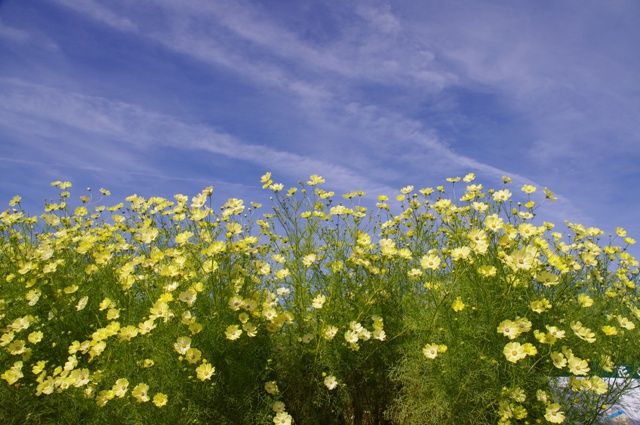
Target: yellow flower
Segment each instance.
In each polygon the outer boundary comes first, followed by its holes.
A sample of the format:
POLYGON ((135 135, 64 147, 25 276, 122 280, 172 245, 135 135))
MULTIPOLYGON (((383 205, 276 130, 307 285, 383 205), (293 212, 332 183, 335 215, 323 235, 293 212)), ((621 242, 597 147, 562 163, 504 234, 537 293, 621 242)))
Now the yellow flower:
POLYGON ((63 291, 66 294, 71 294, 76 292, 79 288, 77 285, 71 285, 64 288, 63 291))
POLYGON ((504 320, 499 324, 497 328, 497 332, 502 334, 512 340, 518 337, 521 333, 519 328, 516 322, 509 320, 504 320))
POLYGON ((440 266, 441 262, 440 258, 436 255, 432 254, 428 254, 423 256, 420 261, 420 264, 423 269, 428 269, 435 270, 440 266))
POLYGON ((602 331, 605 335, 610 336, 617 335, 617 329, 613 326, 607 325, 605 325, 601 327, 602 331))
POLYGON ((305 255, 302 260, 303 264, 307 267, 311 266, 316 260, 317 258, 315 254, 311 253, 312 254, 305 255))
POLYGON ((617 316, 617 320, 620 326, 624 328, 624 329, 631 330, 635 329, 635 324, 631 321, 625 317, 621 316, 617 316))
POLYGON ((276 395, 280 392, 279 391, 276 381, 269 381, 265 383, 264 388, 267 393, 272 395, 276 395))
MULTIPOLYGON (((100 391, 96 397, 96 404, 100 407, 104 407, 107 403, 109 400, 113 399, 114 395, 114 394, 113 390, 109 389, 111 390, 106 390, 100 391)), ((43 391, 45 390, 49 391, 49 388, 45 388, 44 387, 42 392, 46 394, 50 394, 53 390, 53 388, 51 388, 51 392, 47 392, 43 391)))
POLYGON ((563 423, 565 419, 564 413, 560 410, 561 406, 557 403, 552 403, 547 406, 544 417, 548 421, 552 423, 563 423))
POLYGON ((176 244, 181 245, 182 245, 186 244, 191 237, 193 237, 193 233, 188 231, 186 231, 178 234, 175 238, 176 244))
POLYGON ((508 189, 503 189, 497 191, 493 193, 492 198, 497 202, 504 202, 511 198, 512 194, 508 189))
POLYGON ((547 310, 551 308, 552 306, 548 299, 544 298, 540 299, 538 299, 531 302, 530 305, 531 310, 537 313, 542 313, 547 310))
POLYGON ((120 317, 120 313, 119 309, 115 308, 110 308, 107 312, 107 317, 106 315, 107 320, 114 320, 120 317))
POLYGON ((544 390, 542 390, 538 389, 536 392, 536 399, 541 402, 546 403, 548 402, 549 396, 544 390))
POLYGON ((323 306, 326 300, 326 298, 324 295, 320 294, 319 294, 313 299, 312 303, 312 307, 316 309, 321 309, 323 306))
POLYGON ((199 349, 191 347, 186 351, 185 356, 186 361, 191 364, 195 364, 196 363, 200 360, 201 356, 201 352, 199 349))
POLYGON ((457 297, 452 304, 452 308, 455 312, 459 312, 463 310, 466 306, 460 297, 457 297))
POLYGON ((41 360, 39 361, 33 365, 32 370, 31 370, 34 375, 38 375, 43 371, 47 361, 41 360))
POLYGON ((128 341, 137 336, 138 334, 138 328, 132 325, 128 325, 120 329, 119 334, 119 336, 120 340, 124 341, 128 341))
POLYGON ((116 381, 112 388, 113 393, 115 397, 122 398, 126 393, 128 389, 129 383, 129 381, 125 378, 121 378, 117 380, 116 381))
POLYGON ((581 339, 586 341, 592 343, 596 341, 595 334, 592 330, 582 325, 583 324, 579 321, 571 323, 571 327, 575 335, 581 339))
POLYGON ((277 413, 275 417, 273 419, 274 424, 277 425, 291 425, 292 423, 293 418, 287 412, 283 411, 277 413))
POLYGON ((83 296, 78 302, 76 306, 76 310, 79 311, 83 310, 86 306, 88 301, 88 296, 83 296))
POLYGON ((467 259, 471 253, 471 249, 466 246, 462 246, 464 247, 458 247, 451 250, 451 255, 452 259, 457 261, 467 259))
POLYGON ((310 176, 308 182, 307 180, 307 185, 312 186, 313 186, 326 183, 325 182, 325 180, 323 177, 314 174, 310 176))
POLYGON ((480 266, 477 270, 479 274, 483 277, 487 278, 495 276, 497 272, 497 270, 494 266, 484 265, 480 266))
POLYGON ((580 306, 585 308, 589 307, 593 305, 593 299, 588 295, 584 293, 581 293, 578 297, 578 302, 580 306))
POLYGON ((205 361, 203 363, 196 368, 196 372, 197 378, 201 380, 202 381, 206 380, 210 380, 212 375, 215 373, 215 367, 214 367, 209 363, 205 361))
POLYGON ((14 355, 18 355, 22 354, 26 352, 26 342, 23 340, 15 340, 7 346, 7 350, 10 354, 14 355))
POLYGON ((251 323, 248 322, 243 324, 242 328, 246 333, 248 337, 255 337, 257 334, 257 326, 251 323))
POLYGON ((15 361, 13 366, 0 375, 0 377, 6 381, 10 385, 12 385, 22 378, 24 376, 21 369, 22 369, 23 363, 22 361, 15 361))
POLYGON ((511 342, 506 344, 503 350, 503 352, 508 362, 516 363, 520 360, 524 359, 527 355, 524 346, 517 342, 511 342))
POLYGON ((540 343, 552 345, 553 344, 557 341, 557 339, 551 335, 537 330, 534 330, 534 336, 540 343))
POLYGON ((328 340, 332 340, 338 332, 338 328, 334 326, 331 325, 326 327, 323 331, 322 335, 324 339, 328 340))
POLYGON ((149 386, 144 383, 140 383, 134 387, 131 393, 134 398, 140 403, 149 401, 149 397, 148 394, 149 386))
POLYGON ((283 401, 275 401, 272 406, 272 410, 276 413, 284 412, 286 407, 283 401))
POLYGON ((166 394, 162 393, 156 393, 153 398, 153 404, 157 407, 162 407, 166 405, 168 401, 168 398, 166 394))
POLYGON ((548 330, 549 334, 553 336, 554 338, 561 339, 565 337, 565 331, 561 330, 557 327, 555 326, 545 325, 546 329, 548 330))
POLYGON ((337 380, 334 375, 330 375, 324 378, 324 385, 330 390, 332 390, 336 388, 338 384, 337 380))
POLYGON ((501 229, 503 228, 504 224, 503 220, 496 214, 492 214, 492 215, 487 216, 484 221, 484 226, 488 229, 493 232, 497 232, 501 229))
POLYGON ((227 327, 225 331, 225 335, 227 339, 233 341, 239 339, 243 332, 238 325, 231 325, 227 327))
POLYGON ((474 173, 473 174, 472 172, 465 175, 462 180, 466 183, 469 183, 475 180, 476 177, 474 173))
POLYGON ((174 347, 175 351, 182 355, 186 354, 190 347, 191 342, 191 338, 190 338, 186 336, 182 336, 177 339, 176 343, 174 343, 174 347))
POLYGON ((270 172, 266 172, 265 174, 261 176, 260 181, 263 185, 263 189, 266 189, 272 183, 271 176, 272 178, 272 173, 270 172))
POLYGON ((526 354, 530 356, 533 356, 537 354, 537 350, 535 346, 533 344, 529 343, 525 343, 523 346, 523 349, 526 354))
POLYGON ((608 389, 608 385, 606 381, 602 378, 597 376, 592 376, 589 381, 590 383, 590 390, 597 394, 602 395, 607 393, 608 389))
POLYGON ((537 188, 535 186, 526 184, 521 187, 522 192, 523 192, 527 194, 531 194, 535 192, 536 192, 537 188))
POLYGON ((35 344, 36 344, 42 340, 43 336, 43 332, 39 331, 35 331, 31 333, 30 333, 27 338, 30 343, 35 344))
POLYGON ((589 366, 587 361, 579 358, 575 356, 568 356, 568 366, 571 373, 575 375, 586 375, 590 370, 589 366))
POLYGON ((438 355, 438 345, 436 344, 428 344, 423 347, 422 351, 424 356, 428 359, 435 359, 438 355))
POLYGON ((99 305, 99 310, 101 311, 106 309, 113 305, 113 301, 109 298, 104 298, 99 305))
POLYGON ((426 359, 434 359, 440 354, 445 352, 449 349, 446 345, 442 344, 427 344, 423 347, 422 352, 426 359))

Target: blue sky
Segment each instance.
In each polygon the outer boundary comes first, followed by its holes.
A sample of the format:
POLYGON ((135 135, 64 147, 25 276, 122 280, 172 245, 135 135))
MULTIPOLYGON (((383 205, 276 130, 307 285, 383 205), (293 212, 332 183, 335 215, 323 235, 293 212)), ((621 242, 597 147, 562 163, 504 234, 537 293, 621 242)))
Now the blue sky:
POLYGON ((0 202, 20 192, 28 205, 37 205, 54 193, 47 183, 57 179, 71 179, 77 188, 106 186, 120 197, 134 192, 145 195, 191 194, 212 183, 220 200, 230 196, 260 199, 259 176, 269 169, 284 183, 294 183, 313 173, 322 174, 336 191, 365 190, 371 195, 390 194, 404 185, 436 185, 445 177, 474 172, 486 186, 498 185, 501 175, 511 175, 517 184, 529 183, 552 188, 561 199, 543 213, 554 221, 571 220, 611 231, 619 224, 640 240, 640 84, 640 3, 635 1, 509 1, 385 2, 149 0, 28 0, 0 1, 0 202))

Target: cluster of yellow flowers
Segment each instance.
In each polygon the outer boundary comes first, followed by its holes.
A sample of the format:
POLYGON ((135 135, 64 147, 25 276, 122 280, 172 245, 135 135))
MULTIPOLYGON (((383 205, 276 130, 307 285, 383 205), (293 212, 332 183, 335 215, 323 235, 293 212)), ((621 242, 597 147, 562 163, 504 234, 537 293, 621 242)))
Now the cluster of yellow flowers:
MULTIPOLYGON (((316 353, 346 349, 346 356, 362 350, 375 353, 375 344, 388 344, 409 331, 400 327, 386 329, 381 305, 398 291, 388 283, 400 280, 413 298, 424 297, 426 308, 434 309, 433 320, 420 331, 423 358, 437 362, 455 353, 458 346, 438 321, 454 311, 451 320, 471 327, 481 311, 491 308, 491 294, 481 292, 492 285, 513 305, 522 301, 524 308, 517 310, 508 302, 497 306, 489 328, 509 341, 499 347, 507 367, 547 367, 544 373, 568 372, 572 391, 606 394, 609 390, 601 375, 631 360, 615 349, 619 343, 638 337, 638 261, 625 249, 636 242, 621 227, 615 231, 622 244, 598 245, 603 230, 568 222, 568 239, 549 222, 536 223, 536 186, 525 184, 517 195, 507 188, 486 191, 473 174, 446 179, 451 184, 468 183, 459 199, 444 198, 445 187, 402 188, 393 205, 385 194, 377 197, 376 214, 357 202, 364 200, 364 192, 349 192, 337 201, 333 192, 320 188, 326 179, 313 174, 300 189, 274 182, 270 172, 261 177, 263 188, 274 193, 281 207, 252 220, 262 205, 232 198, 223 203, 218 214, 210 205, 211 186, 191 198, 179 194, 170 199, 132 195, 112 206, 96 205, 88 195, 81 198, 81 204, 70 211, 70 182, 53 182, 60 191, 58 202, 47 203, 41 216, 28 216, 20 207, 21 197, 14 197, 0 216, 2 289, 0 303, 0 377, 12 387, 31 382, 38 397, 78 389, 100 407, 129 395, 135 403, 150 402, 159 408, 171 403, 159 377, 144 382, 144 372, 163 362, 176 361, 194 382, 215 384, 222 359, 212 352, 213 341, 221 347, 264 343, 264 337, 276 340, 280 334, 316 353), (142 370, 124 378, 114 364, 125 350, 142 370), (126 348, 147 346, 156 336, 163 343, 146 351, 126 348), (377 220, 369 233, 362 224, 367 217, 377 220), (336 223, 344 223, 342 233, 328 236, 336 223), (292 202, 302 192, 307 202, 292 202), (367 286, 356 282, 367 275, 367 286), (439 312, 442 305, 450 306, 449 312, 439 312), (473 285, 459 284, 465 278, 473 285)), ((523 420, 540 405, 546 422, 561 423, 565 420, 564 403, 541 387, 527 397, 532 388, 505 387, 495 415, 503 425, 523 420)), ((274 424, 292 424, 276 379, 263 384, 272 404, 274 424)), ((316 378, 329 392, 345 384, 337 370, 316 378)), ((552 192, 544 188, 545 199, 556 199, 552 192)), ((100 188, 104 201, 111 192, 100 188)))

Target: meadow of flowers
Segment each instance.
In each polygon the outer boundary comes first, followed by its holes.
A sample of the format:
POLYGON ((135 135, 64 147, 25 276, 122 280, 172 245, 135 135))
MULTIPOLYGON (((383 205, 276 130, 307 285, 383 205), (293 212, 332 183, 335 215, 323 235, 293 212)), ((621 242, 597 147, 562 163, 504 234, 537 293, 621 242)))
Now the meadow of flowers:
POLYGON ((109 190, 72 199, 69 182, 54 182, 60 198, 45 205, 41 215, 28 216, 17 195, 0 215, 0 414, 2 424, 453 424, 598 423, 603 413, 629 388, 640 363, 640 310, 638 262, 626 249, 635 242, 621 227, 611 236, 596 228, 568 222, 564 232, 535 216, 540 204, 555 200, 553 192, 528 185, 514 187, 506 176, 502 188, 485 190, 473 174, 447 179, 441 187, 406 187, 366 208, 363 191, 337 195, 323 188, 324 178, 314 175, 297 187, 285 188, 266 173, 260 182, 272 194, 268 206, 233 198, 217 202, 211 186, 192 198, 179 194, 170 199, 132 195, 121 202, 111 200, 109 190))

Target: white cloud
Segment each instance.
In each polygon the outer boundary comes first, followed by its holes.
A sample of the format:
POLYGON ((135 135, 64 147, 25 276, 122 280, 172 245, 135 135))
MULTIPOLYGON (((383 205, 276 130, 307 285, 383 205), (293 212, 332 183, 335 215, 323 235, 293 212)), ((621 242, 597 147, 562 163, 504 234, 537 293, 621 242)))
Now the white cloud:
MULTIPOLYGON (((69 92, 12 79, 0 79, 0 113, 14 113, 52 123, 54 128, 58 126, 71 127, 80 131, 108 138, 112 141, 127 145, 139 154, 130 158, 127 168, 137 168, 144 165, 140 162, 145 152, 160 146, 169 146, 185 150, 208 152, 241 161, 246 161, 263 168, 295 178, 306 178, 309 173, 320 173, 329 177, 332 186, 347 191, 356 187, 370 191, 387 191, 391 189, 385 185, 364 177, 348 168, 261 145, 244 143, 233 136, 209 127, 189 124, 170 116, 146 110, 138 106, 98 97, 69 92)), ((98 152, 114 152, 113 144, 110 149, 99 148, 95 158, 98 163, 103 159, 98 152)), ((95 141, 86 141, 85 147, 90 147, 95 141)), ((64 147, 56 146, 59 151, 64 152, 64 147)), ((145 173, 152 174, 152 170, 145 173)))
MULTIPOLYGON (((391 111, 380 105, 361 103, 352 93, 352 80, 373 79, 408 84, 426 92, 438 90, 459 80, 458 76, 439 64, 433 49, 421 41, 414 32, 401 28, 399 20, 388 7, 359 6, 356 11, 363 20, 336 42, 320 47, 302 40, 273 21, 262 11, 241 2, 207 2, 193 0, 177 3, 165 0, 154 0, 148 3, 164 9, 165 27, 147 31, 142 17, 132 12, 126 17, 88 0, 57 0, 68 6, 118 30, 137 31, 138 36, 156 41, 169 49, 217 67, 222 66, 256 84, 276 87, 296 96, 292 101, 303 107, 311 124, 321 129, 318 137, 331 128, 334 141, 325 141, 329 159, 324 161, 312 160, 291 152, 274 152, 263 146, 248 144, 237 147, 234 139, 224 134, 209 134, 206 142, 197 142, 199 148, 238 159, 245 158, 264 166, 264 156, 272 156, 278 169, 286 169, 296 164, 302 169, 318 172, 324 168, 336 175, 340 185, 352 187, 371 183, 360 177, 374 169, 382 179, 403 181, 449 170, 463 172, 473 170, 495 179, 507 173, 521 183, 532 183, 528 178, 455 152, 440 139, 437 133, 414 119, 405 117, 400 111, 391 111), (335 154, 348 139, 360 145, 348 159, 335 154), (219 37, 219 26, 233 34, 219 37), (395 166, 386 166, 389 158, 395 161, 395 166), (295 66, 285 63, 281 59, 292 60, 295 66), (136 22, 123 26, 119 21, 136 22), (301 65, 306 69, 303 73, 298 72, 301 65), (246 48, 247 40, 254 47, 246 48)), ((179 124, 183 134, 196 131, 179 124)), ((164 128, 161 134, 171 134, 172 130, 164 128)), ((453 51, 449 57, 460 60, 453 51)))
POLYGON ((4 39, 10 42, 20 44, 18 45, 33 44, 42 47, 48 50, 54 51, 59 48, 55 42, 39 33, 33 33, 24 29, 8 25, 4 23, 0 19, 0 39, 4 39))

